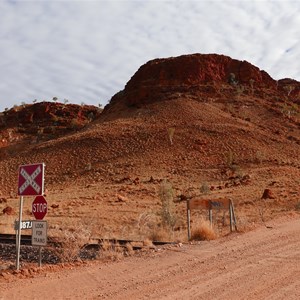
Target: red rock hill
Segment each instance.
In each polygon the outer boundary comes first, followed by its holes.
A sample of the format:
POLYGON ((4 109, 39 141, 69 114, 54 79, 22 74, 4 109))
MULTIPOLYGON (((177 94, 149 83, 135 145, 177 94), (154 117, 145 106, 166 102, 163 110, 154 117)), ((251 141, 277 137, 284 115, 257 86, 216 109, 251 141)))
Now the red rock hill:
MULTIPOLYGON (((229 167, 227 163, 238 164, 240 169, 249 170, 260 162, 264 162, 268 166, 276 166, 281 163, 298 168, 300 136, 299 127, 299 110, 296 104, 299 99, 299 82, 288 79, 281 80, 277 82, 265 72, 245 61, 239 61, 223 55, 213 55, 192 54, 178 57, 152 60, 140 67, 126 85, 125 89, 114 95, 102 114, 91 123, 87 123, 84 129, 66 133, 46 139, 38 139, 28 148, 3 148, 2 154, 5 159, 0 162, 0 172, 9 169, 7 176, 2 178, 0 190, 7 191, 9 182, 15 180, 13 176, 20 164, 44 161, 47 165, 48 183, 50 187, 61 186, 67 182, 78 185, 83 182, 114 182, 125 176, 144 178, 172 178, 185 184, 192 182, 227 180, 225 169, 229 167), (229 82, 233 73, 235 80, 234 84, 229 82), (174 136, 170 139, 172 131, 174 136)), ((43 122, 37 117, 44 114, 45 106, 40 114, 34 114, 35 105, 31 105, 22 120, 28 120, 31 129, 43 122)), ((50 121, 55 124, 74 119, 65 114, 50 121)), ((91 111, 87 110, 84 114, 86 119, 91 111)), ((58 108, 56 115, 64 110, 58 108)), ((74 111, 71 115, 79 113, 74 111)))
POLYGON ((105 113, 115 105, 117 110, 121 109, 120 101, 127 106, 139 106, 143 104, 169 99, 170 94, 179 93, 190 94, 199 97, 203 96, 217 99, 221 98, 225 95, 230 97, 233 89, 241 89, 244 95, 251 95, 255 92, 257 96, 263 97, 276 96, 285 98, 288 93, 295 98, 299 97, 300 83, 294 80, 286 79, 277 81, 273 79, 264 71, 246 61, 240 61, 223 55, 211 54, 195 54, 176 57, 152 60, 140 67, 126 85, 124 90, 116 94, 111 100, 110 104, 106 108, 105 113), (234 76, 236 86, 228 86, 231 76, 234 76))

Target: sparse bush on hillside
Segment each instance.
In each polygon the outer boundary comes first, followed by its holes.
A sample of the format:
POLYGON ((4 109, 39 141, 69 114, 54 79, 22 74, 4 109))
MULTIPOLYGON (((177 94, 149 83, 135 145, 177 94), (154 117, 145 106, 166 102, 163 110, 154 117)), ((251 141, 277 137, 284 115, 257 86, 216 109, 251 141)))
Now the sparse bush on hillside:
POLYGON ((175 132, 175 128, 171 127, 173 128, 168 128, 168 135, 171 146, 173 143, 173 137, 175 132))
POLYGON ((82 126, 80 122, 77 118, 73 118, 70 123, 71 128, 74 129, 80 129, 82 126))
POLYGON ((265 158, 266 157, 264 153, 258 150, 256 153, 256 158, 257 162, 261 164, 265 158))
POLYGON ((251 89, 251 93, 253 96, 254 92, 254 86, 255 80, 251 78, 249 81, 250 87, 251 89))
POLYGON ((145 212, 141 214, 138 219, 137 226, 139 233, 143 235, 146 234, 156 228, 158 223, 158 215, 153 212, 145 212))
POLYGON ((290 85, 286 86, 284 86, 284 88, 287 92, 287 95, 290 96, 290 93, 296 88, 294 86, 290 85))
POLYGON ((208 184, 206 183, 208 182, 203 182, 201 186, 200 187, 200 191, 201 193, 206 195, 210 193, 210 189, 208 184))
POLYGON ((291 116, 295 116, 299 115, 299 108, 297 104, 295 103, 284 103, 283 107, 282 108, 282 113, 288 117, 289 118, 293 117, 291 116))
POLYGON ((238 83, 238 81, 237 81, 234 73, 230 73, 229 75, 228 82, 230 85, 236 86, 238 83))
POLYGON ((239 98, 243 93, 245 89, 246 88, 242 85, 236 85, 236 89, 237 97, 239 98))
POLYGON ((230 167, 234 164, 236 163, 235 153, 231 150, 230 150, 224 154, 225 162, 228 167, 230 167))
POLYGON ((177 219, 175 212, 175 207, 173 199, 174 197, 173 189, 171 183, 166 180, 164 180, 161 184, 159 188, 159 195, 161 202, 162 206, 161 211, 162 225, 173 229, 176 223, 177 219))
POLYGON ((233 172, 238 172, 240 171, 240 167, 237 162, 236 155, 232 150, 230 150, 224 154, 224 158, 226 166, 233 172))
POLYGON ((140 215, 138 219, 137 226, 139 239, 148 239, 152 241, 165 241, 172 240, 174 237, 174 233, 173 229, 168 226, 162 226, 161 215, 161 211, 157 212, 159 213, 151 212, 145 212, 140 215))

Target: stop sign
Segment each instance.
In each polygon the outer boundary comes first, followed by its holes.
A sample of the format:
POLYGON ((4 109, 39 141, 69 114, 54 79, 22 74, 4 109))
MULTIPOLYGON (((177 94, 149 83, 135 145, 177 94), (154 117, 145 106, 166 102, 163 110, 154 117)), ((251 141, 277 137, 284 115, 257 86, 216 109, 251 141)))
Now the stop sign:
POLYGON ((32 212, 36 219, 38 220, 42 220, 45 216, 47 212, 47 202, 44 196, 37 196, 34 200, 32 204, 32 212))

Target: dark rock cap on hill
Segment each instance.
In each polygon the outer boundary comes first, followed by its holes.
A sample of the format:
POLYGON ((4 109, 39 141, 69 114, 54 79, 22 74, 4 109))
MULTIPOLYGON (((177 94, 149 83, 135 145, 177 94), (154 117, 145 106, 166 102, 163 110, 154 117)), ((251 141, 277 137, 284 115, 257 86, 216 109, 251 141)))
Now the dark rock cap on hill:
MULTIPOLYGON (((139 105, 158 101, 165 99, 167 94, 172 92, 191 93, 198 93, 202 91, 204 95, 217 96, 218 92, 223 84, 233 83, 231 85, 243 86, 244 91, 251 89, 266 89, 277 93, 288 93, 290 88, 290 93, 295 96, 299 95, 300 87, 300 83, 291 79, 275 80, 266 72, 246 61, 242 61, 233 59, 228 56, 216 54, 191 54, 168 58, 154 59, 141 66, 138 70, 127 83, 124 90, 113 96, 110 103, 112 106, 120 101, 129 106, 139 105), (214 88, 208 89, 212 84, 214 88)), ((108 104, 106 111, 110 106, 108 104)))

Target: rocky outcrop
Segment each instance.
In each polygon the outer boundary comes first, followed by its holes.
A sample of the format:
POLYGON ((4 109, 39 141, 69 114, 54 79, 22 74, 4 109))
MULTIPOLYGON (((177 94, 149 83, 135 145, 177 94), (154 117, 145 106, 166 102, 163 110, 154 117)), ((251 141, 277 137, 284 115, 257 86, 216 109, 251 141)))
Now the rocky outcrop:
POLYGON ((126 85, 125 89, 114 96, 111 100, 111 105, 123 99, 128 106, 157 101, 163 98, 162 94, 168 94, 177 92, 181 93, 192 92, 204 92, 204 94, 210 93, 216 95, 216 90, 221 86, 229 83, 229 79, 233 76, 236 84, 258 89, 260 88, 277 89, 278 82, 273 79, 264 71, 246 61, 240 61, 223 55, 211 54, 194 54, 175 57, 152 60, 141 66, 126 85))
POLYGON ((18 143, 28 136, 34 136, 40 139, 44 136, 47 138, 52 138, 73 130, 77 130, 83 127, 100 116, 102 110, 94 106, 84 105, 69 104, 46 102, 47 101, 33 104, 26 104, 14 107, 1 113, 0 114, 0 148, 5 147, 18 141, 18 143))

